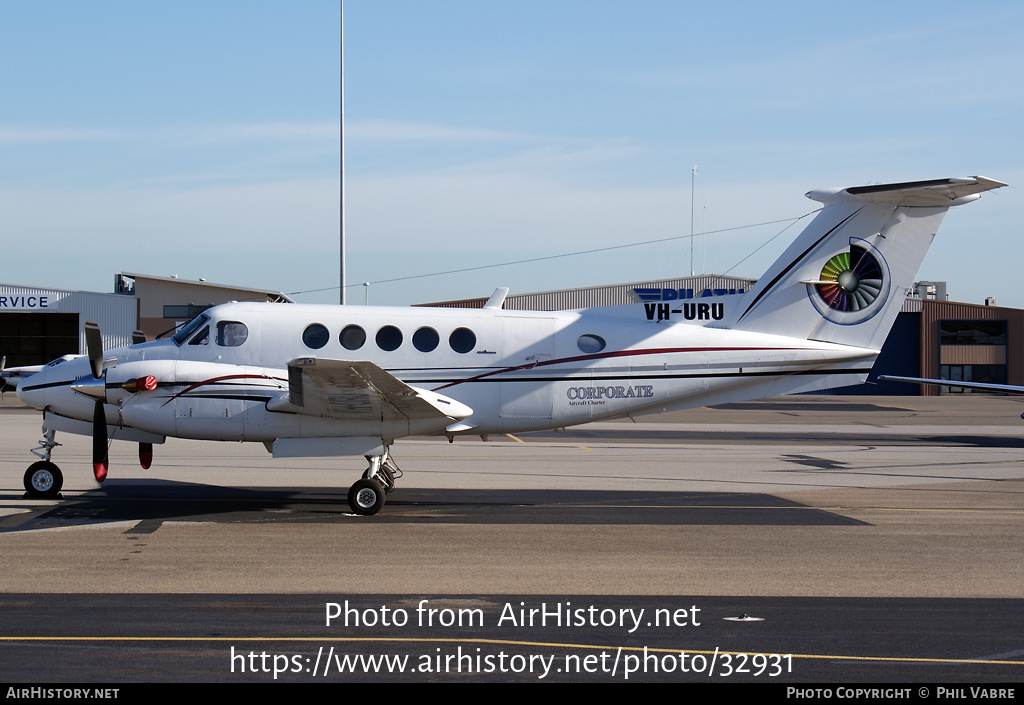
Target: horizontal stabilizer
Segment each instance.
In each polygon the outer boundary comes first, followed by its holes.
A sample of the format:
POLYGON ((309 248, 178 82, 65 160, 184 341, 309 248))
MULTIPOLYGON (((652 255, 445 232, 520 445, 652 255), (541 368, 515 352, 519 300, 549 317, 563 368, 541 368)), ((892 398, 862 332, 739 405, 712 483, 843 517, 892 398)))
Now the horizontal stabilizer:
POLYGON ((1024 393, 1024 386, 1020 386, 992 383, 970 382, 936 379, 932 379, 881 375, 877 378, 881 381, 892 381, 923 384, 933 384, 937 385, 988 391, 1010 393, 1024 393))
POLYGON ((838 200, 851 199, 889 204, 893 206, 920 207, 946 207, 969 202, 976 199, 982 192, 1006 186, 1005 183, 979 176, 974 177, 952 178, 845 188, 846 189, 821 189, 812 191, 806 194, 808 198, 824 203, 830 203, 838 200))

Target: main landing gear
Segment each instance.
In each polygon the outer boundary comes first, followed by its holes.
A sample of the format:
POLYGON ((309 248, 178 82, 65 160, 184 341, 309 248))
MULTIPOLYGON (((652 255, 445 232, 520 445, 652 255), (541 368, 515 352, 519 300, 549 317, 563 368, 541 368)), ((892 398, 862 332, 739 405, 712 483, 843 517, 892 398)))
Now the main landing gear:
POLYGON ((369 465, 362 478, 352 485, 348 494, 348 502, 351 509, 355 514, 364 515, 372 515, 378 513, 384 505, 386 496, 395 490, 395 480, 403 475, 402 471, 398 468, 390 454, 390 446, 386 446, 382 456, 365 456, 369 465))
POLYGON ((55 431, 50 429, 44 431, 44 437, 36 448, 32 449, 33 454, 41 459, 28 467, 24 476, 24 485, 27 495, 34 499, 53 499, 58 497, 63 484, 63 477, 59 468, 50 461, 51 450, 60 445, 55 440, 55 431))

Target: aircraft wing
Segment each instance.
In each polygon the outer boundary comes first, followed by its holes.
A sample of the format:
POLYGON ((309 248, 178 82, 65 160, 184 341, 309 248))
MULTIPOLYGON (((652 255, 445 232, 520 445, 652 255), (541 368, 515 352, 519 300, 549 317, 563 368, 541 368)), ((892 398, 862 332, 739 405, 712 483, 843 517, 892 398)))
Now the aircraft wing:
POLYGON ((271 401, 267 407, 275 411, 290 411, 311 415, 355 421, 359 420, 390 421, 435 419, 442 425, 468 417, 473 413, 471 408, 455 400, 425 389, 411 387, 388 372, 368 361, 348 361, 320 358, 300 358, 288 362, 289 392, 286 398, 271 401))
POLYGON ((955 387, 1011 393, 1024 393, 1024 387, 1004 384, 972 382, 965 382, 948 380, 916 378, 884 375, 879 375, 878 380, 895 381, 924 384, 932 384, 955 387))

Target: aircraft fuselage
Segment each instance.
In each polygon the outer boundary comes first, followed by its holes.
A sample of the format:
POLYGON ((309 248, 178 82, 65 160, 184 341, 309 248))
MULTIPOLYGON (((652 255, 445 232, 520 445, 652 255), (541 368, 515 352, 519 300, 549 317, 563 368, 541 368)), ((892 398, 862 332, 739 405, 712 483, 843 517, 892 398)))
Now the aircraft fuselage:
MULTIPOLYGON (((677 316, 651 317, 644 304, 561 312, 236 303, 213 307, 189 335, 106 351, 105 408, 108 425, 129 427, 157 435, 199 439, 271 442, 279 438, 378 436, 389 440, 415 434, 506 433, 568 426, 604 418, 784 393, 863 381, 877 352, 860 348, 713 327, 715 318, 686 320, 681 302, 677 316), (421 419, 341 419, 290 413, 280 402, 289 391, 287 361, 307 357, 372 362, 415 389, 430 390, 468 406, 473 412, 453 431, 448 423, 421 419), (121 385, 147 375, 156 378, 156 389, 128 391, 121 385)), ((93 417, 94 399, 70 389, 74 381, 92 376, 84 356, 45 368, 21 385, 19 396, 32 406, 85 422, 93 417)), ((715 306, 726 312, 741 296, 714 297, 715 306)))

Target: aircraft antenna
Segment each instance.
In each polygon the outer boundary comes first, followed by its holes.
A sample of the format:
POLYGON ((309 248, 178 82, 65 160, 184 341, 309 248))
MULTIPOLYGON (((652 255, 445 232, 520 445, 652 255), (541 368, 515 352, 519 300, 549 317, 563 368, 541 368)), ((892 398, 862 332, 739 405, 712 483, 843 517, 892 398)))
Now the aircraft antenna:
POLYGON ((708 271, 706 264, 706 236, 707 232, 706 211, 706 174, 702 179, 702 197, 703 201, 702 206, 702 273, 706 274, 708 271))

